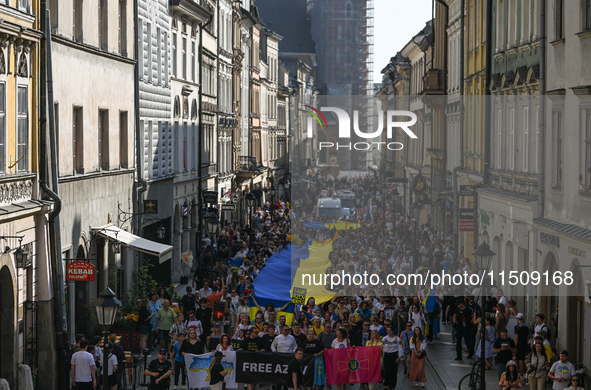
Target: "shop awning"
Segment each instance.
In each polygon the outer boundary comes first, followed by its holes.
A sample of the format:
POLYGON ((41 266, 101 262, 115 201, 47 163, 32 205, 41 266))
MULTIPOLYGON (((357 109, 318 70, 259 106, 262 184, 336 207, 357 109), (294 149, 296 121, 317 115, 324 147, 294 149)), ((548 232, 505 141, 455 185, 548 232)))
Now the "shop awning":
POLYGON ((163 263, 164 261, 169 260, 172 256, 173 246, 163 244, 140 237, 112 225, 108 225, 103 227, 91 228, 94 232, 111 241, 116 241, 131 249, 159 257, 159 263, 163 263))

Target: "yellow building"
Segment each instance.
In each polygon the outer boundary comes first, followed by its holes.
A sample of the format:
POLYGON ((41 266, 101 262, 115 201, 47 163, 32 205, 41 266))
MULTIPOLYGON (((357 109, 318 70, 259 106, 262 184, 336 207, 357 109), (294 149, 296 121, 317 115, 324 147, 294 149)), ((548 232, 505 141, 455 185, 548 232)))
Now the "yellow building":
MULTIPOLYGON (((17 366, 23 362, 33 369, 40 368, 38 362, 54 362, 57 356, 50 346, 55 338, 51 321, 51 291, 49 275, 46 214, 53 209, 51 202, 41 200, 39 184, 38 107, 39 48, 42 35, 39 29, 39 9, 37 0, 3 0, 0 9, 0 245, 3 250, 0 256, 0 326, 0 377, 7 380, 11 388, 19 388, 17 366), (37 318, 44 318, 45 325, 37 327, 35 323, 37 318)), ((38 370, 39 376, 50 375, 51 370, 46 367, 38 370)))
MULTIPOLYGON (((460 185, 472 185, 482 181, 484 169, 484 130, 485 96, 486 45, 485 10, 486 0, 466 0, 465 19, 465 35, 464 44, 466 56, 465 60, 464 81, 465 85, 464 89, 465 99, 464 121, 465 127, 463 143, 464 157, 464 170, 459 173, 460 179, 460 185)), ((472 231, 466 232, 460 232, 459 246, 464 248, 464 252, 468 257, 472 258, 474 239, 472 231)), ((474 208, 472 196, 460 196, 460 209, 474 208)))

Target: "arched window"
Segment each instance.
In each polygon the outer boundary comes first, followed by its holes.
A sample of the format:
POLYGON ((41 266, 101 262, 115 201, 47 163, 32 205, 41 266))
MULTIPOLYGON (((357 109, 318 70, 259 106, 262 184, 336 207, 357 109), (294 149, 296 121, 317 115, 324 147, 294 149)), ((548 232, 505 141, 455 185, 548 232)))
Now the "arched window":
POLYGON ((197 104, 196 99, 193 99, 191 107, 191 119, 194 120, 197 118, 197 104))
POLYGON ((353 5, 351 1, 348 1, 345 6, 345 17, 349 18, 353 16, 353 5))
POLYGON ((174 102, 173 116, 175 117, 179 117, 180 115, 180 100, 179 96, 176 96, 174 102))

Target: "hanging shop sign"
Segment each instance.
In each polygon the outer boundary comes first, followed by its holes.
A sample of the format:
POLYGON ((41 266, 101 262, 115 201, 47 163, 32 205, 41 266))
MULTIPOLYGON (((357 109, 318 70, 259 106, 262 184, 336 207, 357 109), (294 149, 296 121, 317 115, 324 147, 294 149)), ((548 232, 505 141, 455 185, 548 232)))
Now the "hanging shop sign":
POLYGON ((426 193, 428 188, 426 180, 424 176, 420 174, 417 174, 413 179, 412 184, 412 188, 413 190, 416 195, 422 195, 426 193))
POLYGON ((66 281, 94 281, 95 277, 95 267, 91 263, 82 261, 71 262, 68 266, 67 264, 66 277, 66 281))

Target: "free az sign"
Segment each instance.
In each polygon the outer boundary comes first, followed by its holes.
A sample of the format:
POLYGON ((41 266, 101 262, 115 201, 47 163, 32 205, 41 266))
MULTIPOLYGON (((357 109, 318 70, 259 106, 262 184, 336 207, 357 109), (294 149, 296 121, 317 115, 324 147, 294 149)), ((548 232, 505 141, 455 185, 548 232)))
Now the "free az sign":
POLYGON ((66 281, 94 281, 95 277, 95 266, 88 262, 79 261, 70 263, 67 267, 66 274, 66 281))

